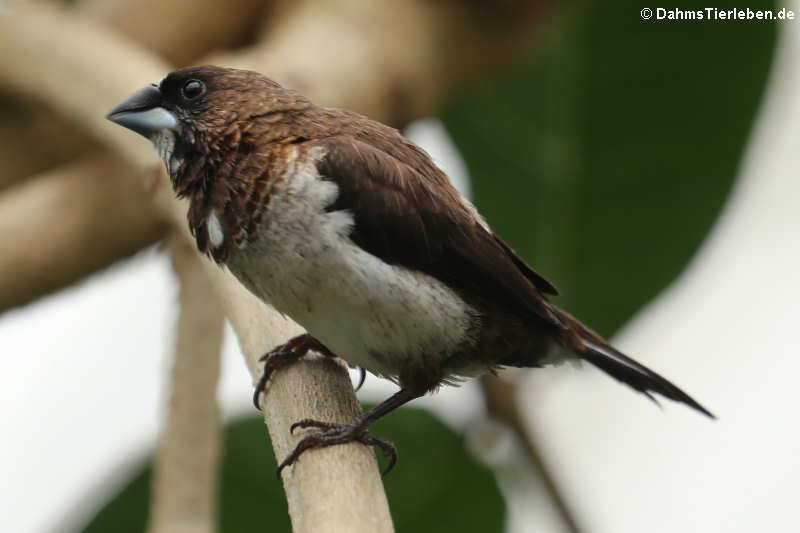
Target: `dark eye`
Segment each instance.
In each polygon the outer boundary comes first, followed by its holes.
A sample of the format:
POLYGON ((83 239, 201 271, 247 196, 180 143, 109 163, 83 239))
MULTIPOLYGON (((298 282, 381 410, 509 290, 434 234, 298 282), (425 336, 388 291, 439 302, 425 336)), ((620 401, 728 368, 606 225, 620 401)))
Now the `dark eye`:
POLYGON ((202 95, 205 91, 205 85, 201 81, 197 80, 188 80, 183 86, 181 90, 182 96, 187 100, 193 100, 202 95))

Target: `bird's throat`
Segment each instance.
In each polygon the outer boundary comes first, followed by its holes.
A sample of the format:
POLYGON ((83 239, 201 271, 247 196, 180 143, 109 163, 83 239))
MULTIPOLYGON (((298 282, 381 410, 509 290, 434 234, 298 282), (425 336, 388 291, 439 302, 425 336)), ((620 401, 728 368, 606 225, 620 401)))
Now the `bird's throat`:
POLYGON ((171 131, 166 129, 162 129, 150 137, 162 160, 172 181, 175 182, 179 170, 183 161, 176 153, 176 139, 175 134, 171 131))

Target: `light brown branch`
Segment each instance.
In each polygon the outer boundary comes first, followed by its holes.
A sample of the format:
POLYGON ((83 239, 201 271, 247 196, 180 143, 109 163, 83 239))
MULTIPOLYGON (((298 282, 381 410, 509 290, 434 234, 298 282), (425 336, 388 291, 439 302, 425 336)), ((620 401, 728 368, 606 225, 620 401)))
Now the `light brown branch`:
POLYGON ((260 20, 271 2, 267 0, 207 0, 200 2, 193 0, 140 0, 133 2, 126 0, 83 0, 75 7, 90 18, 104 23, 132 39, 146 46, 152 51, 176 65, 183 65, 212 50, 240 45, 251 39, 260 20))
POLYGON ((35 177, 0 193, 0 240, 3 244, 0 256, 0 311, 29 302, 42 295, 69 284, 136 252, 158 240, 166 227, 138 176, 114 156, 103 156, 84 160, 35 177))
POLYGON ((154 467, 148 532, 153 533, 213 533, 216 523, 216 496, 217 461, 219 449, 219 412, 216 400, 216 392, 220 363, 219 359, 222 340, 224 316, 221 308, 216 300, 208 297, 211 290, 199 259, 191 243, 182 236, 174 235, 169 240, 173 266, 180 282, 180 312, 174 356, 169 407, 158 447, 154 467))
POLYGON ((5 92, 0 92, 0 159, 3 163, 0 167, 0 191, 24 179, 70 161, 78 156, 98 151, 98 144, 93 144, 83 132, 76 133, 74 126, 65 117, 54 113, 47 106, 24 95, 5 92))

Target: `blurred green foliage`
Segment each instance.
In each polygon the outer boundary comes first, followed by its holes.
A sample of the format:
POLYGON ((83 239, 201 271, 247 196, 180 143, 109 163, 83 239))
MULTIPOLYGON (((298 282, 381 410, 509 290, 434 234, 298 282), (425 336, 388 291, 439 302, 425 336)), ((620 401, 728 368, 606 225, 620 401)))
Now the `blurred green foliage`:
MULTIPOLYGON (((558 11, 531 56, 492 79, 458 93, 442 110, 443 120, 470 167, 475 203, 496 231, 562 292, 558 302, 604 334, 610 334, 678 275, 711 227, 731 187, 764 88, 776 37, 776 23, 747 21, 644 21, 639 17, 643 2, 620 1, 616 2, 576 2, 558 11)), ((753 9, 774 8, 770 2, 754 1, 747 5, 753 9)))
MULTIPOLYGON (((622 1, 613 3, 576 2, 556 13, 532 55, 493 78, 454 96, 442 109, 442 117, 470 167, 475 201, 495 229, 563 292, 559 302, 608 335, 678 275, 713 223, 731 187, 766 80, 776 36, 776 24, 748 22, 659 22, 640 19, 641 3, 622 1)), ((377 432, 393 438, 401 451, 400 465, 385 480, 397 531, 501 531, 505 511, 492 475, 465 452, 461 438, 422 411, 403 408, 375 426, 377 432)), ((220 499, 222 532, 274 530, 290 531, 282 489, 273 475, 275 464, 262 422, 255 418, 232 423, 226 434, 220 499)), ((97 515, 85 532, 139 532, 145 529, 150 469, 145 469, 97 515)), ((774 7, 766 1, 750 2, 751 9, 774 7)))
MULTIPOLYGON (((375 432, 392 438, 399 448, 400 458, 397 466, 384 480, 397 531, 427 531, 433 523, 440 532, 487 531, 501 531, 505 518, 503 501, 490 470, 478 462, 464 447, 462 438, 425 411, 405 407, 374 426, 375 432)), ((275 475, 276 463, 262 418, 253 416, 229 424, 224 437, 221 478, 219 530, 223 533, 243 533, 265 531, 291 531, 283 489, 275 475)), ((87 533, 142 533, 146 526, 151 468, 147 466, 117 495, 105 506, 83 531, 87 533)))

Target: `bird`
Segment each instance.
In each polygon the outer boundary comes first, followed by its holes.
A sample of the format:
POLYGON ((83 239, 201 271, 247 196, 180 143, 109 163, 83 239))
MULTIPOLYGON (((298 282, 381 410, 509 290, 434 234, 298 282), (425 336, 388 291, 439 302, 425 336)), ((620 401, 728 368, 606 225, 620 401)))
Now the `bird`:
POLYGON ((349 110, 318 106, 299 93, 253 71, 205 65, 179 69, 134 93, 110 111, 106 118, 149 139, 160 154, 176 196, 188 200, 188 225, 199 251, 225 267, 255 296, 302 326, 307 331, 264 354, 264 370, 253 395, 255 404, 275 371, 312 351, 344 359, 351 367, 394 381, 400 389, 385 401, 344 424, 308 419, 295 422, 290 429, 313 428, 279 465, 278 475, 308 450, 352 441, 375 447, 389 459, 388 473, 397 461, 394 443, 369 431, 371 424, 400 406, 437 389, 507 367, 537 367, 569 361, 585 361, 655 401, 655 394, 682 403, 713 419, 714 415, 673 383, 611 346, 606 340, 548 299, 559 292, 493 231, 473 205, 456 190, 430 156, 395 129, 349 110))

